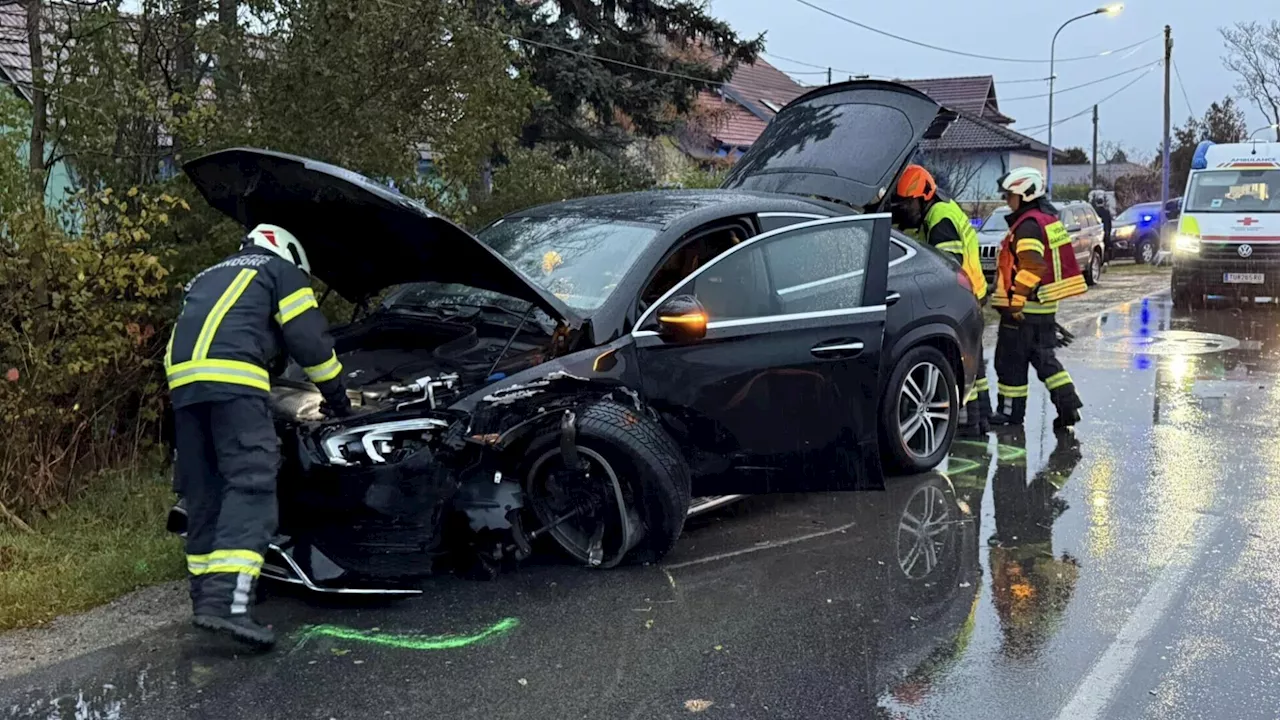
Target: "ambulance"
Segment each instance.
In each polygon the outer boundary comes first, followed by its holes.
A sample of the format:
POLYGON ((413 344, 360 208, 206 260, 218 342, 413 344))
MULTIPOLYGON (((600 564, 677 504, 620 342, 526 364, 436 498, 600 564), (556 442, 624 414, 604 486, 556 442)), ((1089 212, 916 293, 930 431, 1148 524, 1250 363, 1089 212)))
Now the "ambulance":
POLYGON ((1173 244, 1172 294, 1175 308, 1184 309, 1201 303, 1208 296, 1224 296, 1235 299, 1280 298, 1280 143, 1256 142, 1220 144, 1204 141, 1196 148, 1173 244))

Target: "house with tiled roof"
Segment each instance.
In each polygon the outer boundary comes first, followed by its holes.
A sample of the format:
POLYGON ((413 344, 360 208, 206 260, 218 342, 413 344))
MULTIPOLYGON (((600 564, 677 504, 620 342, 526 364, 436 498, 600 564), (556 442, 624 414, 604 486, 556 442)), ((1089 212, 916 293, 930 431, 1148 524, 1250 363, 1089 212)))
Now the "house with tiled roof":
MULTIPOLYGON (((25 6, 17 3, 0 3, 0 89, 6 90, 25 102, 30 102, 32 77, 27 35, 25 6)), ((60 161, 49 169, 45 192, 46 202, 53 206, 74 191, 73 175, 67 163, 60 161)), ((25 143, 21 150, 25 159, 27 152, 25 143)))
POLYGON ((776 113, 785 105, 808 90, 762 59, 757 59, 755 63, 739 65, 730 80, 713 91, 703 91, 698 97, 695 115, 696 120, 677 139, 682 150, 697 159, 719 158, 734 161, 753 144, 776 113))
MULTIPOLYGON (((1000 111, 994 78, 988 75, 948 78, 906 79, 900 81, 927 94, 936 101, 957 113, 957 119, 940 138, 923 141, 918 161, 931 169, 938 178, 939 184, 974 214, 979 214, 1002 202, 996 188, 999 177, 1014 167, 1031 166, 1046 172, 1049 147, 1046 143, 1012 129, 1013 119, 1000 111)), ((1059 150, 1054 161, 1065 159, 1059 150)))

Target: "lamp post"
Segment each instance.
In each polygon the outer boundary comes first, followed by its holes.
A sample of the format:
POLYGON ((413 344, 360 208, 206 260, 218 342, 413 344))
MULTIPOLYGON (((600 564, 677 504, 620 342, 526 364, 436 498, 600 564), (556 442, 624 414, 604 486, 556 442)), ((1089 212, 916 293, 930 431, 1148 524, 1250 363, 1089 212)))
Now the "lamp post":
POLYGON ((1095 10, 1069 19, 1060 26, 1055 33, 1051 42, 1049 105, 1048 136, 1048 154, 1046 184, 1046 195, 1052 201, 1053 142, 1053 97, 1055 78, 1055 65, 1056 43, 1058 36, 1067 26, 1075 21, 1101 14, 1112 15, 1118 14, 1123 8, 1122 3, 1099 8, 1095 10))
POLYGON ((1280 124, 1273 124, 1260 128, 1249 135, 1249 139, 1252 140, 1258 133, 1263 132, 1275 130, 1280 130, 1280 124))

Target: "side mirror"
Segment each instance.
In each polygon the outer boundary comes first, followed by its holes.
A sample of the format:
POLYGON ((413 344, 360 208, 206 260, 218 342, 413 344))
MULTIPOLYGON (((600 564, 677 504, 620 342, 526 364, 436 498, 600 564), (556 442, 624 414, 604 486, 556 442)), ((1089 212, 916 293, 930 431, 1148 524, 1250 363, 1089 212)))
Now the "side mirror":
POLYGON ((694 295, 678 295, 670 298, 659 307, 657 312, 659 336, 668 341, 687 342, 699 340, 706 336, 707 316, 705 309, 694 295))

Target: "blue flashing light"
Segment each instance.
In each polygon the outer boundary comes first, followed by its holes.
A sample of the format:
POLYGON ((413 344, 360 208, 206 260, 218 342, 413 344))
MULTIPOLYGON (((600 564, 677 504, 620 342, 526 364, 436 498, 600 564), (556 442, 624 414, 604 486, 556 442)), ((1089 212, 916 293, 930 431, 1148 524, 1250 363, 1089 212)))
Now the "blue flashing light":
POLYGON ((1207 151, 1214 143, 1211 141, 1205 140, 1198 145, 1193 157, 1191 165, 1191 169, 1196 170, 1201 170, 1207 168, 1207 151))
POLYGON ((1152 215, 1143 215, 1142 217, 1142 221, 1145 222, 1150 222, 1154 219, 1152 215))

